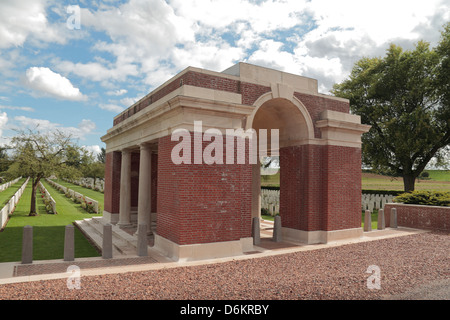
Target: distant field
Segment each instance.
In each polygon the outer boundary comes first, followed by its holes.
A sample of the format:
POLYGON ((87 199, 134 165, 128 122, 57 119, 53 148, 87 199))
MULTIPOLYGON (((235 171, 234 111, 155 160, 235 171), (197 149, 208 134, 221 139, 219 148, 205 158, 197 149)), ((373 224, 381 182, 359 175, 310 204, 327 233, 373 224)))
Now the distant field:
MULTIPOLYGON (((403 181, 401 177, 396 178, 369 173, 362 173, 362 189, 379 190, 396 190, 403 191, 403 181)), ((428 170, 430 177, 426 180, 421 179, 416 181, 415 188, 417 190, 427 190, 446 191, 450 191, 450 170, 428 170)), ((261 186, 279 186, 279 172, 275 175, 267 176, 262 176, 261 181, 261 186)))

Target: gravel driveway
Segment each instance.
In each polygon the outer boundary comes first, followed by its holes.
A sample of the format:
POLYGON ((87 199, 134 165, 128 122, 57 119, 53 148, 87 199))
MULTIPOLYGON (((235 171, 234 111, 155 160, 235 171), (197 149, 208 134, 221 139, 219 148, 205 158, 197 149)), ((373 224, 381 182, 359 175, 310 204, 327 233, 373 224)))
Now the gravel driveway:
POLYGON ((0 285, 0 299, 97 299, 101 300, 116 299, 220 300, 267 300, 328 299, 397 299, 432 298, 436 288, 439 292, 435 296, 439 299, 448 299, 450 280, 450 233, 429 232, 412 235, 307 251, 265 257, 256 259, 238 260, 215 264, 163 269, 151 271, 81 277, 81 289, 68 290, 66 279, 0 285), (376 272, 367 272, 370 265, 379 271, 379 289, 368 289, 368 283, 377 284, 372 279, 377 276, 376 272), (412 292, 418 294, 407 296, 412 292), (426 288, 423 292, 419 288, 426 288))

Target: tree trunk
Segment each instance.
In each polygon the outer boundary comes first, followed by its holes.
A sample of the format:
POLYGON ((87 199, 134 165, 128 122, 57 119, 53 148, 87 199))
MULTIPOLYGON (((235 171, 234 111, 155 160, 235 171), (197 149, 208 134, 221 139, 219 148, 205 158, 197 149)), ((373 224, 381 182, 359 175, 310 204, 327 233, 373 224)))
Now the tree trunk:
POLYGON ((32 191, 31 198, 30 211, 29 216, 35 216, 37 215, 36 204, 36 194, 37 188, 39 181, 37 178, 35 182, 33 179, 32 184, 32 191))
POLYGON ((403 176, 404 187, 404 191, 406 192, 410 192, 414 191, 415 187, 415 182, 416 176, 413 174, 408 174, 403 176))

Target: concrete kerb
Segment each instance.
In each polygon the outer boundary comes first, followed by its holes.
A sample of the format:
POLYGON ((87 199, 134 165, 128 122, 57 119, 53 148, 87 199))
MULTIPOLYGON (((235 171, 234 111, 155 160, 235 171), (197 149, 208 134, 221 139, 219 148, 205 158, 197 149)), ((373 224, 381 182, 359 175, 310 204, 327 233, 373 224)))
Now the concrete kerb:
MULTIPOLYGON (((157 262, 135 264, 126 264, 118 266, 111 266, 81 269, 81 277, 88 276, 95 276, 109 274, 116 274, 132 272, 139 272, 188 266, 205 265, 228 262, 235 260, 241 260, 254 259, 283 254, 337 247, 344 245, 404 236, 428 232, 430 230, 422 230, 402 227, 397 229, 387 228, 383 230, 376 230, 369 232, 365 232, 362 237, 356 239, 340 240, 331 242, 324 244, 308 245, 296 243, 297 246, 274 250, 270 250, 255 246, 256 253, 230 257, 191 261, 171 261, 149 246, 148 256, 157 262)), ((19 262, 8 262, 6 263, 0 263, 0 285, 5 284, 47 280, 66 279, 72 274, 65 272, 23 276, 14 276, 15 267, 22 264, 19 262)), ((77 266, 77 262, 84 262, 104 260, 99 256, 94 258, 78 258, 70 264, 77 266)), ((41 265, 67 262, 62 259, 57 260, 35 261, 31 265, 41 265)), ((125 261, 127 259, 133 260, 129 258, 118 258, 125 261)), ((112 258, 107 261, 114 261, 116 258, 112 258)))

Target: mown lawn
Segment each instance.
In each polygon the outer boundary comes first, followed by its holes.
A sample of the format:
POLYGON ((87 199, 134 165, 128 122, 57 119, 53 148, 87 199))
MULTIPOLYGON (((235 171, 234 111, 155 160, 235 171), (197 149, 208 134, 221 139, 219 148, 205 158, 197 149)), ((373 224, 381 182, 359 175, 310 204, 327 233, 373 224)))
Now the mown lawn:
MULTIPOLYGON (((3 232, 0 232, 0 262, 6 262, 21 261, 21 254, 23 227, 27 225, 33 226, 33 260, 62 259, 64 256, 64 240, 65 226, 76 220, 79 220, 95 216, 83 210, 79 204, 75 204, 69 199, 55 190, 48 183, 44 182, 43 183, 57 203, 57 210, 58 214, 47 214, 44 205, 38 192, 37 202, 38 216, 32 217, 28 216, 30 207, 31 197, 31 183, 28 184, 17 206, 15 211, 11 216, 7 225, 3 232)), ((75 257, 88 257, 99 256, 98 252, 87 240, 77 228, 75 228, 75 257)))
MULTIPOLYGON (((371 173, 362 173, 362 190, 395 190, 400 191, 404 190, 403 181, 401 177, 391 177, 379 175, 371 173)), ((415 189, 417 190, 444 191, 450 191, 450 170, 426 170, 429 174, 429 179, 420 179, 416 180, 415 189)), ((280 186, 279 178, 280 172, 274 175, 261 176, 261 186, 280 186)))

